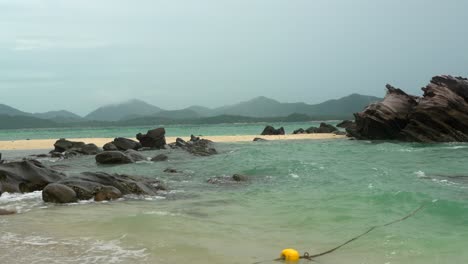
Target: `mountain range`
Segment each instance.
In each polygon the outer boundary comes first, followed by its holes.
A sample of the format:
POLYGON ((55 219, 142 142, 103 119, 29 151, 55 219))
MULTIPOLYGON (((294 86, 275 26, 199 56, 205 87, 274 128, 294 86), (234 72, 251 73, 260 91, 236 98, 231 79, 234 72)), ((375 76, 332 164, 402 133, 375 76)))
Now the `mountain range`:
MULTIPOLYGON (((0 123, 14 120, 15 128, 24 122, 32 123, 36 127, 41 124, 40 120, 47 120, 40 127, 47 127, 53 124, 61 125, 100 124, 104 122, 130 124, 137 122, 164 121, 172 123, 178 120, 185 123, 192 119, 201 119, 210 122, 214 120, 236 120, 250 118, 254 121, 264 119, 268 120, 272 118, 292 116, 296 119, 308 117, 315 120, 324 119, 346 119, 351 118, 353 113, 360 111, 369 104, 382 100, 381 98, 357 94, 353 94, 336 100, 329 100, 319 104, 293 103, 284 103, 262 96, 246 101, 231 105, 214 108, 209 108, 201 106, 192 106, 179 110, 166 110, 140 100, 134 99, 117 104, 102 106, 83 117, 66 110, 53 111, 42 113, 28 113, 0 103, 0 123)), ((11 128, 11 125, 6 126, 0 124, 0 128, 11 128)), ((18 127, 29 127, 25 124, 18 127)))

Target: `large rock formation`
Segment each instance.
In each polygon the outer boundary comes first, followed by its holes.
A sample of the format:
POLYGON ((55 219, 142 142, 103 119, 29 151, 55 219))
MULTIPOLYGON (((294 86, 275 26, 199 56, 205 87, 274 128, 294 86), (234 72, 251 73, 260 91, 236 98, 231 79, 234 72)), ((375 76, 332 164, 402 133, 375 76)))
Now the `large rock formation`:
POLYGON ((194 155, 199 156, 208 156, 212 155, 217 154, 217 150, 213 147, 213 142, 209 140, 203 139, 199 139, 201 138, 191 136, 191 140, 187 142, 180 138, 177 138, 175 143, 168 145, 172 148, 177 148, 182 149, 194 155))
POLYGON ((65 156, 74 156, 79 154, 86 155, 95 155, 101 152, 102 150, 94 144, 87 144, 83 142, 76 142, 67 140, 63 138, 58 140, 57 140, 54 145, 55 149, 51 152, 54 153, 64 153, 65 151, 65 156))
POLYGON ((387 84, 387 94, 383 101, 370 105, 362 112, 355 114, 355 125, 348 127, 347 132, 352 136, 358 139, 385 140, 396 140, 422 142, 445 142, 468 141, 468 79, 460 77, 444 76, 433 77, 429 85, 423 88, 424 93, 422 97, 418 97, 407 94, 401 90, 387 84))
POLYGON ((156 149, 161 149, 165 148, 166 143, 165 134, 165 129, 163 128, 156 128, 158 129, 149 130, 146 134, 142 134, 140 133, 136 135, 136 137, 139 141, 143 147, 147 148, 156 149))
POLYGON ((49 184, 63 179, 66 176, 62 173, 52 169, 35 160, 23 160, 23 161, 0 164, 0 195, 4 192, 16 193, 23 192, 31 192, 41 190, 49 184))
POLYGON ((130 139, 119 137, 117 138, 115 138, 113 142, 109 142, 111 143, 119 150, 125 151, 130 149, 137 150, 141 148, 143 148, 142 147, 141 143, 135 141, 130 139))
POLYGON ((270 126, 266 126, 261 135, 285 135, 285 131, 283 127, 278 128, 280 129, 275 129, 274 127, 270 126))

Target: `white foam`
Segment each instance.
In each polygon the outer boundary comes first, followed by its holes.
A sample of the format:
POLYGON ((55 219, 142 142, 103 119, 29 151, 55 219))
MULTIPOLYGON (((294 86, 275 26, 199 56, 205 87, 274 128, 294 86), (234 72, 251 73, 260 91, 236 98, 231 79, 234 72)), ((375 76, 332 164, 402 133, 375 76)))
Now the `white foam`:
POLYGON ((294 173, 290 173, 289 176, 293 178, 297 178, 296 179, 300 177, 300 176, 294 173))
POLYGON ((144 215, 150 215, 167 216, 178 216, 181 214, 177 214, 165 211, 149 211, 147 212, 143 212, 144 215))
POLYGON ((29 193, 3 193, 0 197, 0 207, 7 209, 14 209, 18 213, 23 213, 29 211, 33 208, 43 206, 42 195, 42 191, 36 191, 29 193))
POLYGON ((426 178, 426 176, 425 172, 421 171, 414 172, 414 174, 419 178, 426 178))
POLYGON ((35 235, 33 236, 24 236, 7 232, 0 232, 0 238, 3 248, 7 249, 8 254, 1 258, 6 261, 17 259, 18 254, 25 255, 30 259, 34 259, 39 262, 44 263, 125 263, 139 263, 145 261, 149 255, 146 248, 135 249, 133 248, 126 248, 121 245, 121 241, 125 236, 109 241, 97 240, 90 238, 66 239, 57 239, 35 235))

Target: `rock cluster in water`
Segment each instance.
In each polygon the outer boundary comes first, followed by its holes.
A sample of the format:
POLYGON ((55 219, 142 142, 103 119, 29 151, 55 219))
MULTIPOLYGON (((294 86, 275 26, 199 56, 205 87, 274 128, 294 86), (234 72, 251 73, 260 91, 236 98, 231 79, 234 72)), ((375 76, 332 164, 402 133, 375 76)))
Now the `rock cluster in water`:
POLYGON ((127 194, 146 195, 156 195, 159 191, 167 189, 159 180, 136 176, 117 174, 111 174, 100 172, 87 172, 71 175, 67 175, 51 168, 35 160, 25 160, 0 164, 0 196, 3 192, 16 193, 24 193, 43 190, 43 198, 44 202, 65 203, 75 202, 79 200, 86 200, 93 199, 97 201, 117 199, 127 194))
POLYGON ((205 139, 201 139, 192 135, 191 134, 191 138, 189 141, 185 141, 181 138, 177 138, 175 143, 169 144, 170 147, 174 149, 181 149, 186 151, 194 155, 199 156, 208 156, 213 155, 218 153, 216 149, 214 148, 213 143, 212 141, 205 139))
POLYGON ((262 135, 285 135, 285 131, 283 127, 278 128, 280 129, 275 129, 274 127, 270 126, 266 126, 261 134, 262 135))
POLYGON ((294 131, 293 134, 303 134, 322 133, 333 133, 338 132, 338 129, 334 126, 330 124, 324 123, 322 122, 318 128, 316 127, 311 127, 307 129, 300 128, 294 131))
POLYGON ((443 75, 433 77, 429 84, 421 90, 425 93, 420 97, 410 95, 399 89, 387 84, 387 93, 383 101, 369 105, 364 111, 355 114, 355 124, 346 128, 349 135, 357 139, 384 140, 396 140, 416 142, 468 142, 468 79, 443 75))

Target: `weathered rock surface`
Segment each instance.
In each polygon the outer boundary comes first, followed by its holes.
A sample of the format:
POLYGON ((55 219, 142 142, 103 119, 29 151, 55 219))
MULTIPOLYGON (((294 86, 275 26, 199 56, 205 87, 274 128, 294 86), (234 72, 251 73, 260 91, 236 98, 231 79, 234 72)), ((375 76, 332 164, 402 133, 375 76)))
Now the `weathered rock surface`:
POLYGON ((43 201, 53 203, 70 203, 77 202, 78 200, 77 196, 74 190, 66 185, 53 183, 48 185, 43 189, 42 196, 43 201))
POLYGON ((66 176, 62 173, 52 169, 35 160, 24 160, 22 161, 0 164, 0 195, 4 192, 16 193, 25 192, 31 192, 41 190, 49 184, 58 181, 66 176))
POLYGON ((102 150, 94 144, 86 144, 83 142, 77 142, 69 141, 65 139, 61 139, 57 140, 54 145, 55 149, 50 152, 53 153, 64 153, 64 157, 70 157, 78 155, 95 155, 101 152, 102 150))
POLYGON ((140 134, 142 133, 137 134, 136 137, 143 147, 147 148, 156 149, 161 149, 165 148, 166 143, 165 134, 166 132, 164 128, 155 128, 157 129, 150 130, 145 134, 140 134))
POLYGON ((364 111, 355 114, 355 126, 346 130, 350 135, 358 139, 385 140, 395 140, 421 142, 468 142, 468 79, 443 75, 433 77, 429 84, 422 89, 424 93, 422 97, 412 96, 387 84, 387 94, 382 102, 369 105, 364 111))
POLYGON ((137 150, 141 148, 143 148, 142 147, 141 143, 138 142, 130 139, 119 137, 120 138, 115 138, 113 142, 110 142, 119 150, 125 151, 130 149, 137 150))
POLYGON ((177 138, 175 143, 170 144, 171 149, 172 148, 177 148, 182 149, 194 155, 199 156, 208 156, 212 155, 217 154, 217 150, 213 147, 213 142, 209 140, 197 138, 192 138, 192 140, 188 141, 187 142, 180 138, 177 138))
POLYGON ((102 172, 86 172, 65 178, 57 183, 67 186, 74 190, 79 200, 85 200, 94 199, 99 201, 119 198, 123 195, 131 194, 140 195, 157 195, 159 191, 166 190, 166 187, 159 180, 143 177, 118 174, 110 174, 102 172))
POLYGON ((278 128, 280 129, 275 129, 274 127, 270 126, 266 126, 261 135, 285 135, 285 131, 283 127, 278 128))
POLYGON ((128 155, 122 152, 118 151, 105 151, 95 156, 95 158, 96 162, 100 164, 125 164, 134 163, 135 161, 128 155))

